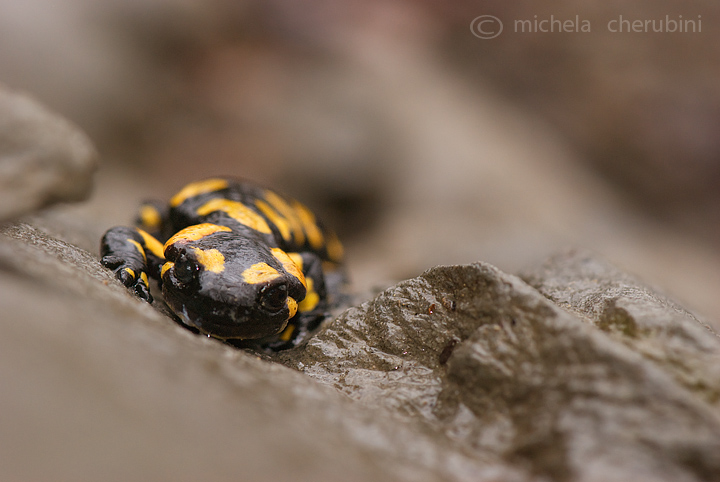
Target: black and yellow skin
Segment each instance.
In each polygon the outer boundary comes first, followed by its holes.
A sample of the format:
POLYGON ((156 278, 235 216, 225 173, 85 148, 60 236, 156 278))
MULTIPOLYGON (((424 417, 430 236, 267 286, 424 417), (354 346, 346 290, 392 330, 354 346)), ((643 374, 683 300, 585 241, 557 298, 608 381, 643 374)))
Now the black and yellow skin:
POLYGON ((304 335, 321 321, 329 302, 328 286, 335 287, 342 281, 342 247, 334 234, 323 226, 304 205, 248 182, 227 178, 213 178, 189 184, 171 198, 169 204, 150 202, 141 207, 137 227, 114 227, 105 234, 101 243, 101 263, 112 270, 120 281, 144 300, 152 302, 147 277, 156 279, 161 287, 165 302, 184 324, 210 336, 227 340, 263 340, 263 345, 275 349, 289 348, 299 343, 304 335), (326 277, 331 271, 333 282, 326 284, 326 277))

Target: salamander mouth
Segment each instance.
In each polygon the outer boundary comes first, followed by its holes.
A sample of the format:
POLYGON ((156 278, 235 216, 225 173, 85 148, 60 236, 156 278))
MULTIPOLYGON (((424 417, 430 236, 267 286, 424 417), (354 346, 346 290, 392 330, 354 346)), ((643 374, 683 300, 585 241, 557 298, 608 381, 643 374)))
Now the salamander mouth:
POLYGON ((256 339, 274 335, 281 332, 286 327, 288 320, 281 317, 274 319, 261 319, 253 316, 245 310, 229 309, 219 314, 217 310, 201 316, 195 313, 184 304, 174 307, 172 303, 166 303, 178 317, 182 323, 191 328, 195 328, 205 335, 220 339, 256 339))

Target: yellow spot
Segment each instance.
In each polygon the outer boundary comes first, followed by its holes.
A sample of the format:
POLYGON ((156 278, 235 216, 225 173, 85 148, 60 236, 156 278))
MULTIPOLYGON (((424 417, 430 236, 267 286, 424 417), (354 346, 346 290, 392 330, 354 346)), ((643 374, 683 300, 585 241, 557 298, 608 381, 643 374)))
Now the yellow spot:
POLYGON ((217 249, 211 249, 205 250, 195 247, 192 249, 195 252, 198 262, 208 271, 219 273, 223 271, 225 267, 224 266, 225 259, 223 254, 217 249))
POLYGON ((307 292, 306 296, 303 301, 301 301, 298 307, 301 312, 305 312, 312 311, 316 307, 319 302, 320 298, 318 293, 314 289, 314 284, 312 278, 307 278, 307 292))
POLYGON ((161 216, 157 209, 151 205, 146 204, 141 206, 139 214, 140 220, 142 224, 145 228, 153 230, 158 228, 161 224, 161 216))
POLYGON ((339 269, 340 267, 339 263, 338 263, 331 261, 323 261, 322 264, 322 268, 323 272, 328 273, 333 272, 339 269))
POLYGON ((142 280, 147 287, 148 283, 149 285, 147 275, 145 272, 141 272, 140 278, 142 280))
POLYGON ((171 198, 170 203, 171 207, 176 207, 189 198, 202 194, 219 190, 226 188, 228 184, 226 180, 217 178, 213 178, 196 182, 187 185, 171 198))
POLYGON ((159 258, 164 258, 163 245, 154 237, 145 231, 138 228, 137 231, 142 237, 144 241, 146 248, 155 256, 159 258))
POLYGON ((332 261, 338 262, 338 263, 342 261, 344 254, 344 250, 343 246, 337 237, 334 233, 330 233, 326 239, 326 248, 328 256, 332 261))
POLYGON ((294 235, 296 244, 301 247, 305 242, 305 235, 302 228, 302 225, 295 211, 284 199, 272 191, 266 190, 264 196, 268 203, 287 220, 294 235))
POLYGON ((195 225, 185 228, 174 235, 166 242, 163 248, 163 251, 173 244, 180 241, 188 242, 197 240, 214 233, 219 232, 229 232, 232 230, 228 227, 209 223, 203 223, 201 224, 195 225))
POLYGON ((134 240, 127 237, 127 241, 134 245, 139 253, 140 253, 145 261, 146 262, 147 261, 145 252, 141 244, 134 240))
POLYGON ((300 271, 302 272, 303 268, 303 262, 302 257, 299 253, 295 252, 291 253, 287 253, 287 254, 295 264, 300 271))
POLYGON ((130 268, 124 268, 124 272, 125 270, 134 280, 135 278, 135 271, 130 268))
POLYGON ((260 210, 278 229, 281 235, 285 241, 290 241, 291 234, 289 222, 268 204, 261 200, 256 200, 255 204, 260 210))
POLYGON ((167 262, 165 263, 164 263, 161 269, 161 277, 163 277, 166 271, 175 265, 174 264, 173 262, 167 262))
POLYGON ((314 214, 306 207, 295 200, 294 205, 295 211, 297 212, 311 247, 316 250, 318 250, 322 248, 324 241, 323 235, 316 223, 314 214))
POLYGON ((280 276, 279 272, 264 262, 255 263, 255 264, 243 271, 242 275, 244 282, 251 284, 255 284, 268 282, 280 276))
POLYGON ((295 325, 288 325, 284 331, 279 336, 280 340, 286 342, 290 340, 295 329, 295 325))
POLYGON ((226 213, 232 218, 242 224, 262 233, 268 234, 271 233, 271 229, 263 217, 240 202, 225 199, 217 198, 209 201, 196 210, 197 214, 202 216, 217 211, 221 211, 226 213))
POLYGON ((298 266, 288 254, 284 251, 278 248, 272 248, 271 251, 272 255, 281 263, 283 267, 287 272, 295 277, 306 287, 306 280, 303 274, 298 266))
POLYGON ((287 301, 289 312, 289 317, 288 319, 292 318, 297 312, 298 308, 298 304, 294 298, 288 296, 287 301))

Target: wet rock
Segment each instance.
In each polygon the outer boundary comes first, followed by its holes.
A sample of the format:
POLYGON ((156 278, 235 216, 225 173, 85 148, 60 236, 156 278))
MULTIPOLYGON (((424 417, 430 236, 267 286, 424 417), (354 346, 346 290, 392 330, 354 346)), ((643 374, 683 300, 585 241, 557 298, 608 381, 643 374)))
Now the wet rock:
POLYGON ((555 303, 577 315, 581 319, 604 332, 656 364, 674 377, 676 381, 711 404, 717 406, 720 402, 720 337, 711 327, 667 297, 647 287, 633 277, 586 251, 573 250, 555 256, 535 269, 524 274, 526 281, 555 303))
POLYGON ((15 218, 20 215, 59 201, 76 201, 85 199, 91 190, 91 177, 97 162, 95 149, 86 135, 66 120, 51 112, 30 97, 5 90, 0 85, 0 221, 15 218))
POLYGON ((5 480, 343 480, 356 481, 525 480, 520 471, 461 451, 415 422, 399 420, 391 413, 365 408, 306 376, 205 337, 193 335, 133 296, 102 268, 94 255, 47 235, 28 224, 6 226, 0 234, 0 302, 4 312, 0 319, 0 407, 0 479, 5 480))
MULTIPOLYGON (((712 480, 720 475, 720 419, 701 397, 676 380, 666 369, 642 356, 636 349, 564 310, 518 278, 484 264, 437 268, 385 291, 375 299, 345 313, 307 343, 306 348, 281 355, 283 362, 341 391, 365 405, 395 412, 410 420, 422 421, 436 431, 438 440, 448 439, 464 450, 472 450, 477 457, 525 470, 528 478, 536 476, 560 480, 627 480, 633 476, 654 480, 712 480)), ((703 327, 697 334, 700 352, 715 343, 715 335, 703 327)))
POLYGON ((691 314, 606 263, 585 254, 565 254, 524 275, 531 284, 486 264, 433 268, 417 278, 404 281, 334 319, 304 345, 273 357, 295 371, 188 331, 132 295, 99 265, 96 256, 25 223, 5 226, 0 234, 0 299, 2 306, 0 349, 0 478, 4 480, 133 479, 373 480, 623 481, 628 479, 680 481, 716 480, 720 475, 720 423, 715 396, 718 337, 691 314))

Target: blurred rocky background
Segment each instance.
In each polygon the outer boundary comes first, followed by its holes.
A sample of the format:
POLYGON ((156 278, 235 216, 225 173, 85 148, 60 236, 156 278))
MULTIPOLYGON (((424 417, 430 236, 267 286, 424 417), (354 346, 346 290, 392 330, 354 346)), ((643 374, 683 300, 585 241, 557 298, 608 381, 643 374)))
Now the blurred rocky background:
POLYGON ((348 245, 355 281, 362 287, 414 275, 435 264, 486 260, 512 272, 561 246, 578 244, 595 249, 716 319, 720 315, 718 243, 720 90, 717 86, 720 8, 705 2, 497 2, 371 1, 319 2, 197 0, 63 1, 0 2, 0 82, 30 94, 80 126, 96 142, 102 161, 93 200, 70 217, 88 215, 98 237, 108 226, 129 222, 140 197, 166 197, 187 181, 217 173, 254 178, 306 201, 335 224, 348 245), (701 18, 701 33, 612 33, 606 24, 622 15, 625 19, 701 18), (591 32, 514 32, 514 20, 551 18, 591 22, 591 32), (490 41, 472 35, 470 21, 486 13, 504 21, 504 33, 490 41))
MULTIPOLYGON (((224 173, 250 178, 303 200, 336 227, 347 247, 349 270, 358 293, 416 276, 435 265, 484 261, 516 274, 569 246, 589 249, 667 294, 715 328, 720 327, 720 86, 720 6, 705 1, 583 1, 349 1, 113 0, 0 0, 0 162, 2 219, 21 219, 96 256, 101 233, 113 225, 130 223, 141 199, 167 198, 187 181, 224 173), (621 18, 631 21, 698 20, 701 32, 611 32, 607 23, 621 18), (517 32, 515 20, 588 21, 590 32, 517 32), (470 28, 474 18, 489 14, 503 22, 503 33, 492 39, 479 39, 470 28), (59 200, 77 200, 88 195, 91 183, 95 189, 85 202, 39 209, 59 200)), ((86 306, 47 294, 46 285, 34 296, 50 300, 32 307, 37 318, 63 312, 66 322, 7 337, 5 353, 31 371, 40 365, 21 355, 38 334, 63 348, 42 359, 68 361, 68 371, 80 363, 72 355, 108 333, 64 340, 61 328, 87 329, 91 314, 71 322, 72 314, 86 306)), ((0 250, 6 289, 0 296, 3 306, 17 307, 24 298, 13 291, 17 273, 45 273, 14 251, 43 243, 26 232, 0 250)), ((206 367, 186 379, 173 369, 168 372, 194 390, 220 352, 223 377, 237 378, 236 354, 204 347, 191 358, 206 367)), ((142 331, 107 349, 109 353, 133 352, 138 371, 152 338, 142 331)), ((84 374, 77 388, 91 392, 122 370, 111 364, 84 374)), ((182 348, 161 346, 148 386, 163 376, 163 353, 182 353, 182 348)), ((89 305, 109 319, 122 313, 143 317, 131 308, 107 308, 96 300, 89 305)), ((184 386, 171 383, 151 400, 161 407, 184 386)), ((0 315, 12 325, 30 315, 19 308, 0 315)), ((78 420, 42 420, 61 434, 78 420)), ((715 401, 714 383, 688 377, 715 401)), ((715 474, 715 462, 704 455, 701 475, 715 474)), ((210 399, 192 399, 192 410, 225 394, 211 391, 210 399)), ((305 443, 295 419, 289 440, 305 443)), ((107 430, 123 430, 123 415, 108 422, 107 430)), ((59 372, 40 372, 50 380, 68 374, 59 363, 59 372)), ((193 424, 177 428, 185 435, 203 431, 193 424)), ((16 374, 10 386, 23 394, 26 388, 16 374)), ((103 360, 103 348, 94 349, 85 359, 103 360)), ((26 398, 9 398, 2 403, 18 408, 26 398)), ((376 476, 372 469, 361 469, 357 481, 376 476)), ((157 442, 185 439, 167 431, 157 442)), ((303 397, 313 400, 325 397, 310 389, 303 397)), ((486 476, 510 480, 504 469, 486 476)), ((20 444, 29 455, 34 442, 29 438, 20 444)), ((146 390, 145 382, 134 380, 132 390, 146 390)), ((67 395, 59 406, 70 407, 76 400, 67 395)), ((211 439, 203 455, 224 440, 211 439)), ((258 384, 263 385, 266 367, 258 369, 258 384)), ((86 285, 81 282, 72 292, 81 296, 86 285)), ((565 471, 538 473, 567 477, 565 471)))

